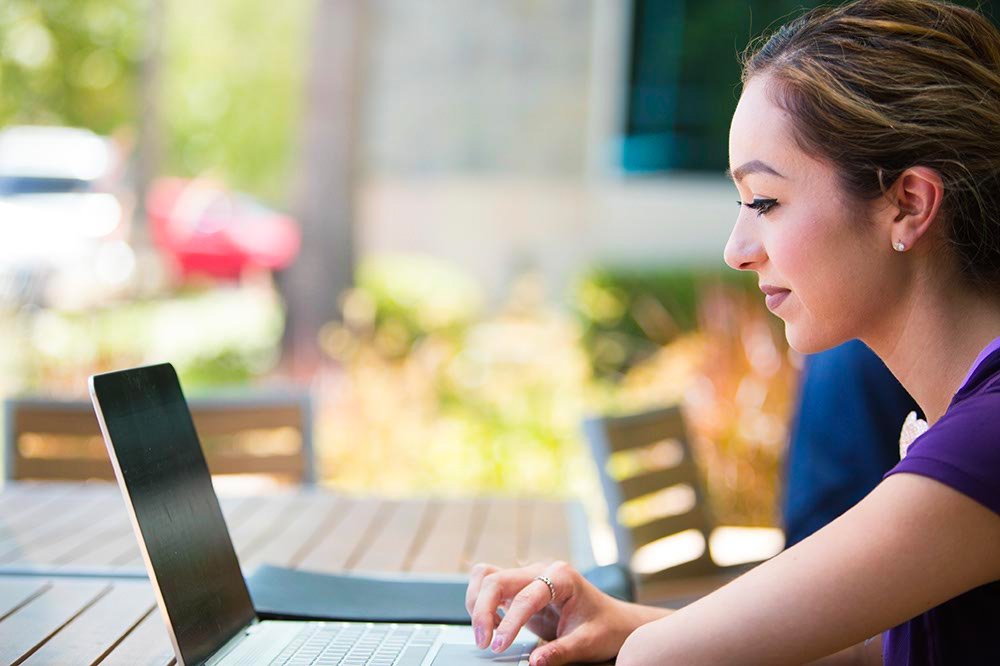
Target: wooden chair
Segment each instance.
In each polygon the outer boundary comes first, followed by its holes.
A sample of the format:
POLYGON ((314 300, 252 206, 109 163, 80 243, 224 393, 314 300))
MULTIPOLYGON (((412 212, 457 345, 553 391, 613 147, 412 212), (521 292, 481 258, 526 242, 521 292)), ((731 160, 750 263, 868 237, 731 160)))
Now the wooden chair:
MULTIPOLYGON (((283 481, 312 485, 315 481, 312 435, 311 402, 307 394, 296 392, 276 392, 187 399, 212 475, 252 474, 272 476, 283 481)), ((62 480, 115 479, 92 404, 84 400, 61 400, 19 396, 5 401, 5 477, 10 480, 37 479, 62 480)))
POLYGON ((619 562, 630 567, 636 579, 639 600, 649 603, 667 602, 678 605, 706 594, 757 564, 759 560, 733 565, 721 565, 713 557, 711 545, 717 526, 694 460, 685 423, 679 408, 670 407, 627 416, 589 418, 584 421, 583 428, 599 470, 605 498, 617 545, 619 562), (704 540, 704 549, 696 558, 682 563, 636 572, 636 553, 646 545, 694 529, 704 540))

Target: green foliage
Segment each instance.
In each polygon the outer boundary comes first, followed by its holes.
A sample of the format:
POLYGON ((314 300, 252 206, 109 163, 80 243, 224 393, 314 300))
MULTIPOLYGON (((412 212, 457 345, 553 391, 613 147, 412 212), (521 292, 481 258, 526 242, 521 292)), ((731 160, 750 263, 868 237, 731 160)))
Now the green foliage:
POLYGON ((308 31, 307 26, 310 3, 303 0, 275 3, 268 0, 171 0, 168 4, 164 39, 162 112, 166 141, 166 168, 171 174, 193 176, 208 173, 220 177, 232 186, 280 203, 286 198, 286 180, 291 168, 296 129, 300 113, 308 31))
POLYGON ((450 280, 408 283, 409 269, 392 270, 392 258, 384 258, 388 265, 368 269, 383 277, 365 279, 369 287, 378 282, 379 307, 361 286, 345 304, 344 321, 326 326, 320 339, 332 362, 315 430, 325 479, 344 490, 396 494, 491 492, 572 495, 591 501, 600 497, 594 468, 579 426, 584 414, 633 412, 668 404, 682 403, 717 517, 725 524, 774 524, 780 456, 793 394, 794 372, 783 336, 747 278, 710 269, 631 271, 595 271, 580 288, 587 293, 581 306, 595 319, 624 326, 631 302, 653 293, 668 303, 689 332, 678 332, 669 344, 644 343, 655 351, 611 379, 594 376, 584 343, 581 321, 545 300, 540 282, 529 275, 514 282, 508 301, 498 310, 453 319, 457 328, 431 327, 392 346, 384 343, 386 328, 397 328, 400 302, 406 317, 416 317, 422 307, 454 312, 446 288, 450 280))
POLYGON ((86 375, 130 366, 169 361, 175 365, 186 388, 197 388, 246 383, 270 370, 276 362, 285 318, 279 299, 273 291, 262 289, 218 289, 209 291, 192 291, 167 298, 123 303, 88 311, 63 311, 47 309, 24 315, 18 342, 23 360, 24 390, 75 394, 84 388, 86 375))
POLYGON ((752 291, 757 285, 753 275, 716 267, 670 267, 596 267, 585 274, 576 283, 573 305, 583 323, 584 343, 596 374, 607 377, 622 373, 676 338, 679 334, 695 330, 698 325, 698 303, 706 287, 717 284, 729 284, 752 291))
POLYGON ((382 351, 390 355, 407 353, 414 343, 431 333, 448 336, 459 335, 475 320, 481 309, 483 298, 480 286, 472 279, 451 265, 432 257, 419 255, 382 255, 363 259, 356 277, 358 288, 345 300, 344 319, 356 329, 371 328, 379 340, 382 351))
POLYGON ((0 124, 64 124, 87 127, 101 133, 109 133, 134 121, 136 105, 133 93, 143 38, 143 5, 135 0, 3 0, 0 7, 0 124))
POLYGON ((212 174, 234 186, 279 203, 284 200, 294 149, 295 133, 301 109, 310 2, 297 0, 278 4, 256 0, 2 0, 0 12, 0 124, 62 124, 89 128, 104 135, 133 129, 138 119, 140 61, 153 33, 148 21, 157 2, 164 13, 159 101, 166 173, 185 176, 212 174))
MULTIPOLYGON (((379 279, 383 317, 375 318, 370 302, 368 323, 360 327, 353 295, 345 304, 344 323, 327 326, 321 336, 323 346, 337 366, 337 388, 318 415, 317 436, 329 480, 342 488, 390 493, 429 492, 495 492, 563 495, 585 491, 594 497, 593 481, 577 425, 589 387, 589 366, 579 344, 578 326, 572 318, 544 303, 540 287, 528 278, 518 281, 508 302, 498 313, 468 315, 466 298, 455 299, 454 280, 462 276, 441 266, 436 279, 408 284, 397 279, 410 274, 409 267, 390 272, 392 287, 379 279), (387 346, 384 341, 386 327, 397 327, 401 315, 414 322, 424 310, 453 313, 427 327, 407 346, 387 346)), ((377 275, 392 266, 392 258, 385 258, 386 265, 368 268, 377 275)))

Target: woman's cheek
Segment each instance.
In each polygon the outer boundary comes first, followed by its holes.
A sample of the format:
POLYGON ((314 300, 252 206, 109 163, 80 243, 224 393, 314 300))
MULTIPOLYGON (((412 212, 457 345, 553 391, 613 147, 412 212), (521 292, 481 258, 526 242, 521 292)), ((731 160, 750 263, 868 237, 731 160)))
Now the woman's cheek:
MULTIPOLYGON (((782 277, 791 280, 801 279, 807 276, 816 269, 817 260, 822 260, 821 256, 815 256, 815 250, 823 244, 823 238, 818 234, 808 232, 809 228, 796 227, 792 222, 780 230, 776 230, 771 241, 772 251, 771 258, 782 277)), ((793 290, 795 285, 789 285, 793 290)))

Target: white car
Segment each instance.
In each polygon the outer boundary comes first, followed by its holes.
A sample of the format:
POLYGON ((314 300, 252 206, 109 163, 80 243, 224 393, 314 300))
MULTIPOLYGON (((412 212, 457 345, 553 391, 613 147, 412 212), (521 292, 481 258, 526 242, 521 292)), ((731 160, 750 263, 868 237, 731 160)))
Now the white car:
POLYGON ((0 130, 0 301, 47 303, 67 296, 74 305, 99 293, 127 282, 134 267, 134 258, 127 242, 127 224, 120 196, 112 190, 121 166, 118 152, 110 140, 87 130, 65 127, 18 126, 0 130))

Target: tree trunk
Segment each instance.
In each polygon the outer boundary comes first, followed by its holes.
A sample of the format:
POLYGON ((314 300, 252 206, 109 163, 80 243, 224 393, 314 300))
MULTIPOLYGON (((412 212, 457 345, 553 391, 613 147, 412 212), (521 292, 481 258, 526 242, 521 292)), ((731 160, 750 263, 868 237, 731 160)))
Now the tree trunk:
POLYGON ((285 365, 298 377, 308 377, 316 368, 320 359, 318 333, 323 324, 339 317, 339 296, 354 282, 354 222, 358 113, 365 26, 365 0, 316 0, 313 20, 304 109, 300 133, 298 168, 293 188, 292 207, 302 227, 302 249, 296 262, 280 277, 287 308, 287 323, 284 346, 285 365))
POLYGON ((141 253, 148 252, 150 242, 145 198, 153 179, 158 175, 162 156, 160 113, 162 45, 165 20, 165 0, 147 0, 143 5, 145 17, 142 55, 138 65, 137 82, 137 128, 135 144, 133 184, 134 206, 134 222, 131 232, 132 245, 141 253))

